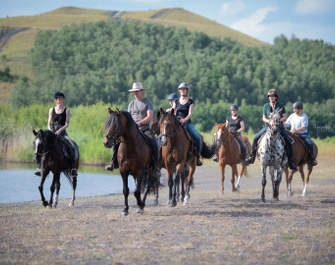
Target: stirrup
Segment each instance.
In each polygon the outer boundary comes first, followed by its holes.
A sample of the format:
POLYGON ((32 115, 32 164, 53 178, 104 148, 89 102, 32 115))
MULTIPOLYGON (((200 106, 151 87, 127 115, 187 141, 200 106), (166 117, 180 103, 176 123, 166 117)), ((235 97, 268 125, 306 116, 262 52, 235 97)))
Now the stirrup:
POLYGON ((37 168, 34 173, 35 176, 41 177, 41 169, 39 168, 37 168))
POLYGON ((113 172, 114 167, 114 163, 110 162, 106 165, 105 169, 110 171, 113 172))

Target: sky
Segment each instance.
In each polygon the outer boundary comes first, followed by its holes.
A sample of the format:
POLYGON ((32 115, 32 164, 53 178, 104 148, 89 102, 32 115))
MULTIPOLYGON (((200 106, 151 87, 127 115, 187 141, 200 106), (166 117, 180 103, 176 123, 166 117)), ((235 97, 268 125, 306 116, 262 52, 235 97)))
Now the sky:
POLYGON ((330 44, 335 45, 335 0, 227 0, 148 0, 47 0, 43 1, 39 0, 0 0, 0 18, 18 16, 29 16, 41 14, 64 6, 68 6, 93 9, 125 11, 144 11, 164 8, 171 8, 176 7, 181 8, 215 21, 221 24, 246 34, 267 43, 273 44, 274 38, 283 34, 289 39, 293 37, 301 39, 321 39, 325 42, 330 44))

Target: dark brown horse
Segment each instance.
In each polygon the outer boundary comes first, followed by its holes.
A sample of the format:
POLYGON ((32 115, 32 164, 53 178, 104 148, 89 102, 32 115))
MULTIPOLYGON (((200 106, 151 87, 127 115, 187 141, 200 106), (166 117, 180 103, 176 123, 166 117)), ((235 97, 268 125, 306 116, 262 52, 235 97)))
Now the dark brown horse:
MULTIPOLYGON (((191 150, 192 143, 188 138, 182 126, 174 114, 174 109, 171 110, 171 113, 166 113, 161 109, 162 116, 159 123, 160 125, 160 132, 162 136, 161 140, 162 150, 162 155, 168 175, 169 193, 169 204, 173 207, 177 205, 176 195, 177 193, 177 189, 180 178, 182 182, 182 192, 181 192, 183 203, 187 205, 190 197, 189 192, 193 182, 193 177, 196 167, 196 157, 193 150, 191 150), (184 178, 179 177, 184 175, 185 163, 189 164, 189 172, 186 187, 186 196, 183 182, 184 178)), ((202 147, 201 154, 203 158, 211 158, 215 153, 215 140, 213 145, 209 146, 202 140, 202 147)))
MULTIPOLYGON (((226 164, 227 165, 231 166, 232 170, 232 175, 231 179, 232 187, 232 191, 236 191, 240 189, 240 181, 243 174, 247 177, 250 177, 247 171, 247 167, 241 162, 240 150, 239 146, 232 133, 227 129, 226 124, 217 124, 215 121, 215 124, 217 127, 216 131, 217 143, 219 162, 221 173, 221 193, 224 193, 225 168, 226 164), (241 168, 238 176, 237 174, 237 164, 241 163, 241 168)), ((247 136, 242 136, 243 139, 246 146, 246 152, 248 156, 251 150, 251 146, 247 136)))
MULTIPOLYGON (((77 177, 72 177, 71 175, 72 165, 70 159, 66 158, 63 152, 62 142, 61 144, 60 136, 56 136, 52 131, 48 130, 41 130, 37 132, 33 130, 35 136, 34 143, 35 150, 34 155, 34 160, 36 164, 41 164, 41 180, 39 188, 40 193, 43 206, 53 207, 57 207, 58 201, 58 196, 60 188, 60 175, 62 171, 66 177, 67 177, 73 189, 73 195, 69 206, 73 206, 75 198, 75 191, 77 183, 77 177), (50 189, 51 193, 49 201, 46 201, 43 192, 43 187, 45 180, 51 170, 53 174, 53 180, 50 189), (56 189, 56 193, 53 202, 53 194, 56 189)), ((79 165, 79 149, 78 152, 78 158, 75 163, 75 167, 78 171, 79 165)), ((78 150, 78 147, 75 142, 75 144, 78 150)))
POLYGON ((122 214, 126 216, 129 212, 128 198, 129 194, 128 181, 128 176, 132 175, 137 184, 133 195, 137 198, 138 212, 142 213, 145 206, 146 197, 150 189, 153 188, 156 195, 155 202, 156 200, 155 206, 158 202, 158 197, 159 179, 153 178, 152 171, 153 161, 148 147, 143 136, 138 129, 138 127, 128 112, 116 109, 116 111, 112 111, 109 107, 108 110, 110 114, 105 123, 105 128, 106 132, 103 143, 106 148, 110 148, 119 141, 120 142, 120 146, 118 150, 117 159, 123 182, 123 191, 125 202, 125 206, 122 214), (143 200, 141 200, 141 189, 143 180, 145 182, 145 186, 143 200))
MULTIPOLYGON (((297 135, 288 131, 288 134, 293 138, 294 142, 292 145, 292 147, 294 151, 294 159, 296 163, 298 166, 297 170, 290 170, 286 164, 285 172, 287 187, 287 193, 288 197, 293 195, 291 184, 293 178, 293 174, 299 170, 302 181, 302 196, 306 196, 307 192, 307 185, 309 181, 310 174, 312 173, 313 167, 312 163, 311 162, 310 152, 308 150, 307 146, 303 145, 301 141, 299 140, 297 135), (307 164, 307 175, 306 178, 303 169, 305 164, 307 164)), ((314 154, 315 158, 317 157, 318 153, 318 149, 315 143, 313 141, 314 154)))

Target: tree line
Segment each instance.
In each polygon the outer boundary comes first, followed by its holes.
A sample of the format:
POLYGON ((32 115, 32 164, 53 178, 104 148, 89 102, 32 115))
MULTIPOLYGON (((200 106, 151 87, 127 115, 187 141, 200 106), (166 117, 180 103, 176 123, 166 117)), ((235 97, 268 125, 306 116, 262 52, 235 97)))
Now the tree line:
POLYGON ((305 106, 304 110, 309 116, 312 126, 308 127, 312 136, 326 137, 335 135, 331 130, 318 135, 317 126, 333 128, 335 121, 334 101, 335 87, 335 47, 320 40, 299 40, 293 36, 290 40, 283 35, 275 38, 273 45, 264 47, 247 47, 228 38, 221 40, 196 31, 190 32, 184 28, 166 27, 158 24, 114 21, 110 22, 84 23, 65 27, 58 31, 54 30, 39 31, 36 36, 34 48, 30 51, 30 57, 35 74, 34 79, 29 80, 25 77, 20 78, 11 97, 11 104, 17 107, 37 103, 44 104, 52 100, 52 95, 59 90, 64 91, 69 106, 90 105, 100 101, 107 103, 121 105, 126 110, 128 103, 134 96, 128 92, 133 82, 141 81, 147 90, 145 95, 153 101, 155 109, 168 107, 167 96, 177 91, 178 84, 185 81, 191 85, 190 95, 195 101, 194 123, 203 131, 211 130, 215 121, 224 121, 229 114, 229 106, 234 103, 240 105, 240 114, 244 116, 248 128, 256 132, 261 128, 262 107, 267 101, 267 91, 272 88, 278 89, 280 96, 279 100, 287 106, 289 112, 294 101, 302 101, 305 106))

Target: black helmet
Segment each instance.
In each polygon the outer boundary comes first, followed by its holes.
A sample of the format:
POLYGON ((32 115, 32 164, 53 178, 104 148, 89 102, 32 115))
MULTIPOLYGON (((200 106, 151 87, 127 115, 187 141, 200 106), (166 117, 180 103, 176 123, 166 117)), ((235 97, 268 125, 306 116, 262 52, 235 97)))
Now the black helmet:
POLYGON ((168 100, 173 100, 179 98, 179 96, 175 93, 173 93, 169 95, 168 100))
POLYGON ((54 95, 54 99, 61 97, 65 98, 65 97, 64 93, 63 93, 59 91, 57 91, 54 95))
POLYGON ((238 106, 235 104, 234 104, 230 106, 230 110, 232 111, 233 110, 238 110, 238 106))
POLYGON ((189 83, 183 82, 178 86, 178 89, 182 88, 186 88, 186 89, 190 90, 190 88, 188 84, 189 83))
POLYGON ((293 108, 303 109, 303 104, 300 102, 298 101, 294 103, 292 107, 293 108))
POLYGON ((270 89, 268 92, 268 97, 272 95, 279 97, 278 91, 275 89, 270 89))

